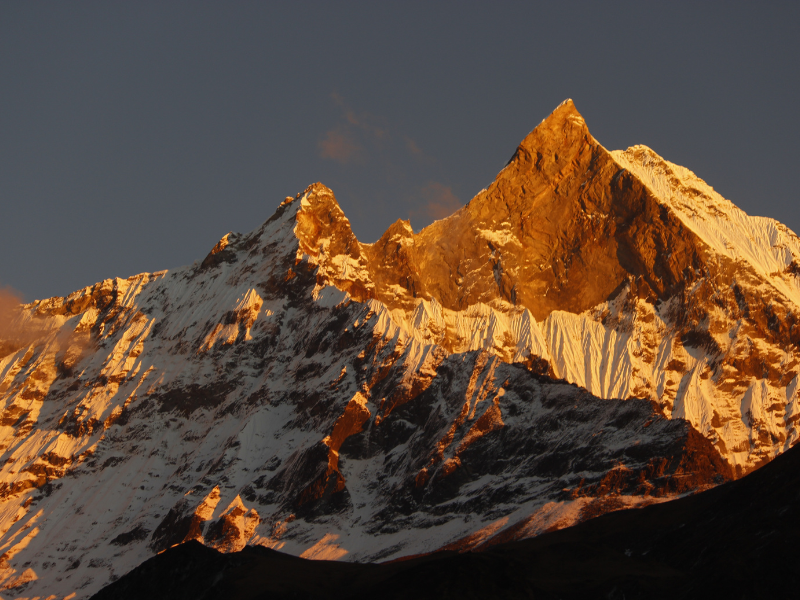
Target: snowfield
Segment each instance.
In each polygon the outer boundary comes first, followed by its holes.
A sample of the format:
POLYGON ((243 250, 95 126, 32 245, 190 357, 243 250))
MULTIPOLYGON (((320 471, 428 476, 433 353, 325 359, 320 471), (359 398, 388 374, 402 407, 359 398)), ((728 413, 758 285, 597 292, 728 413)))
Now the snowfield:
POLYGON ((687 170, 667 162, 642 145, 610 154, 592 139, 570 100, 532 132, 494 184, 457 213, 417 234, 400 220, 375 244, 360 244, 330 191, 319 183, 283 202, 269 220, 249 234, 227 234, 203 261, 180 269, 101 282, 72 294, 25 305, 0 350, 0 598, 86 598, 156 553, 191 538, 227 552, 258 544, 315 559, 380 561, 447 548, 463 550, 531 536, 612 510, 667 500, 742 475, 798 441, 798 314, 800 303, 800 239, 774 220, 749 217, 687 170))

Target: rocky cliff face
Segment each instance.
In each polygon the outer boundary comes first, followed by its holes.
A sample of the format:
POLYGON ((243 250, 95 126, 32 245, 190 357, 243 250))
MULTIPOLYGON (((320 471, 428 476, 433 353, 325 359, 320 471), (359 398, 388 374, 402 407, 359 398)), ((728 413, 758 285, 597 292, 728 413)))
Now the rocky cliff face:
POLYGON ((349 266, 333 253, 319 255, 323 280, 344 288, 350 278, 370 285, 353 285, 349 291, 355 298, 375 298, 392 310, 408 330, 453 352, 483 348, 512 363, 530 360, 551 374, 577 384, 603 398, 650 398, 667 414, 685 418, 714 443, 720 453, 741 475, 791 446, 797 439, 800 324, 800 238, 775 220, 748 216, 687 170, 667 162, 642 145, 620 152, 607 152, 592 136, 571 101, 565 102, 524 140, 493 184, 455 214, 415 234, 402 222, 397 223, 374 245, 348 245, 349 266))
POLYGON ((527 137, 495 182, 456 214, 417 233, 400 220, 375 244, 360 244, 330 191, 319 183, 283 203, 264 225, 247 235, 227 234, 203 261, 186 268, 103 282, 68 296, 26 304, 3 340, 0 361, 0 586, 13 596, 88 595, 159 550, 192 538, 228 552, 255 543, 312 558, 381 560, 448 547, 465 548, 532 535, 617 508, 655 502, 721 482, 782 451, 797 439, 797 312, 799 239, 774 221, 749 218, 686 172, 641 147, 610 154, 592 138, 571 102, 566 102, 527 137))
POLYGON ((748 477, 696 494, 633 511, 617 511, 568 528, 468 553, 439 552, 406 560, 372 564, 306 560, 257 546, 249 546, 240 552, 223 554, 193 541, 179 545, 152 558, 101 591, 91 600, 194 600, 201 596, 210 600, 249 600, 253 598, 306 598, 310 600, 366 600, 371 598, 437 600, 443 597, 489 600, 581 600, 587 598, 617 598, 667 600, 707 598, 793 598, 800 583, 800 557, 795 549, 800 526, 800 447, 791 449, 748 477))

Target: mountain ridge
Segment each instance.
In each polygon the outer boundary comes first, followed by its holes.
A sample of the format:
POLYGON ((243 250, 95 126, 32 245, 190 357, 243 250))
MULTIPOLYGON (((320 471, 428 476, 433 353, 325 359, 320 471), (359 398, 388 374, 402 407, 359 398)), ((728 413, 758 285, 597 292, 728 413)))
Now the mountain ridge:
MULTIPOLYGON (((800 342, 797 313, 800 302, 800 280, 791 269, 800 259, 800 239, 785 227, 769 219, 748 217, 686 170, 668 163, 643 146, 611 154, 592 138, 572 102, 566 101, 525 139, 493 184, 460 210, 416 234, 401 235, 402 243, 388 248, 387 233, 374 245, 361 245, 360 267, 376 290, 363 290, 361 299, 374 296, 389 307, 413 313, 419 296, 456 312, 485 304, 508 313, 509 306, 526 307, 537 322, 565 313, 578 314, 591 310, 609 312, 609 307, 598 308, 620 296, 624 289, 653 308, 636 306, 643 319, 653 319, 675 329, 680 342, 673 358, 662 365, 630 363, 629 371, 654 371, 626 388, 591 384, 587 373, 577 373, 566 364, 549 372, 586 387, 602 397, 639 395, 655 399, 670 415, 689 381, 670 389, 666 382, 683 379, 686 370, 664 368, 691 362, 680 351, 689 347, 708 348, 708 369, 714 379, 732 380, 735 371, 761 380, 763 371, 771 389, 752 392, 762 399, 761 416, 774 402, 765 399, 784 387, 792 419, 798 407, 788 386, 798 373, 794 351, 800 342), (525 214, 513 224, 499 219, 504 192, 530 213, 528 195, 541 204, 545 220, 569 210, 554 226, 538 228, 536 244, 513 249, 525 235, 525 214), (574 175, 573 159, 556 160, 559 143, 573 150, 583 161, 580 172, 590 165, 601 173, 583 181, 574 175), (538 172, 530 148, 539 148, 541 171, 550 177, 535 195, 525 191, 530 171, 538 172), (755 344, 744 357, 735 345, 755 340, 790 351, 778 353, 755 344), (720 335, 743 318, 745 336, 734 336, 733 343, 720 335), (727 249, 732 240, 742 242, 742 257, 727 249), (369 271, 376 260, 383 265, 377 278, 369 271), (482 226, 481 213, 492 215, 492 226, 482 226), (691 199, 701 204, 703 211, 692 210, 691 199), (538 243, 540 259, 530 260, 538 243), (559 195, 559 186, 570 186, 572 190, 559 195), (778 363, 779 371, 760 366, 778 363), (670 177, 653 177, 654 170, 670 177), (523 172, 523 183, 514 173, 523 172), (595 267, 598 255, 603 267, 595 267)), ((762 448, 762 433, 753 437, 751 423, 744 426, 750 431, 725 429, 723 421, 749 409, 727 406, 728 415, 708 405, 701 391, 701 406, 676 409, 718 442, 723 456, 744 452, 745 439, 756 444, 746 456, 728 458, 745 471, 775 452, 762 448)), ((794 435, 765 420, 770 437, 786 440, 794 435)), ((457 332, 436 340, 450 349, 460 348, 457 332)), ((328 265, 320 258, 325 273, 336 273, 336 265, 328 265)), ((334 275, 329 280, 336 286, 348 285, 334 275)), ((539 357, 552 363, 546 351, 539 357)), ((527 221, 542 222, 535 214, 527 221)))
MULTIPOLYGON (((375 244, 360 244, 330 189, 318 183, 280 204, 273 216, 250 234, 227 233, 203 260, 185 268, 101 282, 68 296, 25 304, 15 327, 36 335, 8 342, 0 359, 0 553, 0 588, 39 595, 69 588, 84 597, 159 550, 193 538, 228 552, 252 543, 320 559, 383 560, 454 545, 467 549, 497 539, 517 539, 571 524, 607 510, 659 502, 744 474, 797 442, 799 415, 794 292, 794 238, 775 225, 753 236, 752 260, 769 269, 781 259, 787 265, 774 286, 753 264, 722 255, 689 228, 703 223, 674 209, 592 138, 573 103, 567 101, 528 135, 493 184, 453 215, 418 232, 397 220, 375 244)), ((633 151, 626 161, 646 160, 644 174, 666 170, 654 157, 633 151)), ((652 184, 662 196, 674 188, 652 184)))
POLYGON ((398 562, 379 564, 346 564, 323 561, 308 561, 252 546, 234 555, 223 555, 190 541, 149 560, 93 597, 97 600, 108 598, 192 598, 201 590, 213 598, 246 599, 270 592, 275 597, 304 594, 309 598, 366 598, 378 595, 395 598, 439 598, 448 593, 454 597, 505 598, 575 598, 598 597, 653 598, 696 598, 700 596, 741 595, 755 598, 790 597, 798 585, 797 558, 791 547, 798 528, 796 492, 799 450, 795 447, 750 477, 661 505, 612 513, 563 530, 547 532, 535 538, 458 553, 455 548, 398 562), (761 509, 755 513, 751 508, 754 503, 761 509), (786 558, 776 563, 775 554, 786 558))

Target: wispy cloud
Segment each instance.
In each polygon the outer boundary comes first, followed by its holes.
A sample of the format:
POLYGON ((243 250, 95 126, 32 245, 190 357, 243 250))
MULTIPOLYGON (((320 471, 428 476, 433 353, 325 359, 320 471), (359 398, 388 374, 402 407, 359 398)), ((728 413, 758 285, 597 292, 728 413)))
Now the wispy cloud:
POLYGON ((419 156, 424 154, 418 146, 414 140, 407 136, 403 136, 404 141, 407 149, 410 154, 419 156))
POLYGON ((22 295, 18 292, 9 287, 0 288, 0 356, 4 355, 13 350, 28 340, 30 333, 20 326, 20 309, 23 302, 22 295))
POLYGON ((340 198, 351 217, 354 226, 364 227, 358 234, 375 240, 383 231, 377 231, 380 223, 390 223, 400 216, 409 216, 418 227, 450 215, 463 205, 450 186, 442 182, 447 181, 441 162, 424 152, 424 145, 419 143, 398 124, 371 113, 354 109, 342 95, 333 92, 331 99, 339 114, 336 120, 317 140, 318 157, 336 165, 330 176, 344 192, 340 198))
POLYGON ((384 120, 367 113, 357 113, 347 104, 342 96, 335 92, 331 96, 336 105, 342 110, 344 118, 347 124, 360 130, 372 138, 379 140, 387 138, 389 134, 386 126, 381 122, 384 120))
POLYGON ((353 135, 345 128, 340 127, 328 131, 325 135, 318 143, 318 147, 321 158, 330 159, 345 165, 358 161, 363 155, 363 147, 355 140, 353 135))
POLYGON ((0 288, 0 336, 4 332, 18 312, 20 306, 23 302, 22 295, 18 292, 9 287, 0 288))
POLYGON ((79 360, 86 349, 92 347, 91 335, 87 330, 77 334, 73 329, 74 325, 65 324, 60 327, 54 320, 33 318, 25 313, 23 295, 9 287, 0 288, 0 359, 33 343, 46 342, 52 351, 61 352, 60 358, 62 365, 79 360))
POLYGON ((410 211, 410 216, 426 217, 433 220, 445 219, 464 205, 454 194, 451 187, 438 182, 430 182, 422 188, 420 195, 425 203, 417 209, 410 211))
POLYGON ((396 163, 400 158, 406 160, 410 157, 428 164, 433 164, 432 159, 426 155, 416 142, 408 136, 394 132, 384 118, 365 112, 358 112, 351 107, 342 96, 334 92, 330 97, 341 112, 341 121, 333 128, 327 131, 318 141, 319 156, 346 165, 357 163, 365 163, 377 158, 384 162, 396 163))

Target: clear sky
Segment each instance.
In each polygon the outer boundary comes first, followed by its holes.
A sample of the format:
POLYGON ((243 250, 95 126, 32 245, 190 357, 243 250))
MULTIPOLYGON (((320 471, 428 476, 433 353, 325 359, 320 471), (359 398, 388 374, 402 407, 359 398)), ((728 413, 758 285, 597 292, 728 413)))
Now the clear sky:
POLYGON ((313 2, 144 2, 49 2, 0 0, 0 287, 11 286, 27 300, 68 293, 102 279, 176 267, 202 259, 226 231, 251 231, 268 218, 283 199, 319 180, 332 188, 361 241, 372 242, 397 218, 410 218, 415 230, 458 207, 491 182, 523 137, 567 97, 573 98, 594 136, 609 150, 644 143, 669 160, 687 167, 748 213, 773 217, 800 232, 800 200, 797 187, 800 127, 800 3, 794 2, 313 2))

